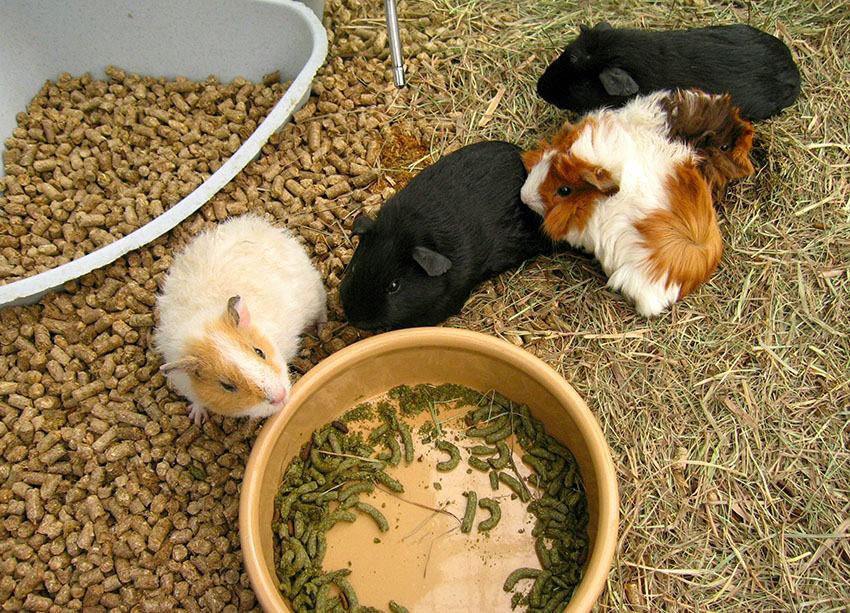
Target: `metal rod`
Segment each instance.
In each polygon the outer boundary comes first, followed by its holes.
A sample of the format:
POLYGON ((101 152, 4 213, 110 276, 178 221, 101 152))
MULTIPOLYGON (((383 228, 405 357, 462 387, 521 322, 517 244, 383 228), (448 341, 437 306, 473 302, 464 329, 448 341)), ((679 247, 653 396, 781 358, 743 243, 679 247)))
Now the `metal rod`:
POLYGON ((394 81, 397 87, 402 87, 406 83, 404 71, 404 67, 400 37, 396 4, 396 0, 384 0, 391 60, 392 64, 394 81))

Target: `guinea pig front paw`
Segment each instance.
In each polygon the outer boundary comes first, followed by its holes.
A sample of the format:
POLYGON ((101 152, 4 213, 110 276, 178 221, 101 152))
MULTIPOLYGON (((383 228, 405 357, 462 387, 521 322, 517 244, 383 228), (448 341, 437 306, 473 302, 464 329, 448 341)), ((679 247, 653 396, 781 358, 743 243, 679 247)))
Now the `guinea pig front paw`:
POLYGON ((192 404, 189 408, 189 417, 193 420, 195 424, 199 426, 203 424, 208 418, 208 414, 205 408, 198 404, 192 404))

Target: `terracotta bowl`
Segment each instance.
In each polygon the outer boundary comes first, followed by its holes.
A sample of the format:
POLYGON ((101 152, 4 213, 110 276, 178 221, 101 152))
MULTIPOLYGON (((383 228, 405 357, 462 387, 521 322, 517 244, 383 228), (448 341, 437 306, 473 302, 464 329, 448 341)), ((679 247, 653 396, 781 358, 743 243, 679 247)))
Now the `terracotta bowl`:
MULTIPOLYGON (((256 441, 246 468, 240 498, 239 526, 243 558, 258 601, 266 612, 290 613, 291 609, 278 590, 273 556, 272 523, 274 500, 284 468, 313 430, 333 420, 358 403, 378 396, 399 384, 454 383, 482 391, 493 389, 516 402, 529 405, 533 415, 542 421, 547 431, 570 449, 575 455, 587 494, 590 546, 582 581, 564 610, 569 613, 590 612, 604 588, 617 541, 618 491, 611 453, 596 419, 573 387, 548 365, 522 349, 485 334, 450 328, 434 327, 401 330, 377 335, 341 350, 311 369, 293 388, 291 399, 284 409, 267 421, 256 441)), ((417 613, 453 609, 438 598, 478 598, 472 606, 458 604, 456 610, 506 610, 501 584, 504 570, 485 586, 471 587, 504 557, 513 568, 534 563, 533 541, 523 533, 521 547, 516 547, 521 530, 505 529, 506 540, 488 536, 472 547, 467 540, 453 550, 451 542, 464 542, 453 536, 440 539, 406 538, 422 528, 411 507, 397 508, 385 501, 381 506, 399 534, 412 531, 398 542, 389 538, 394 532, 382 533, 381 546, 372 533, 357 533, 376 529, 372 522, 364 520, 342 526, 328 538, 328 552, 323 565, 338 568, 348 562, 353 568, 383 566, 370 583, 369 577, 349 577, 357 590, 392 590, 395 600, 417 613), (429 580, 450 596, 423 593, 429 580), (526 564, 516 564, 516 549, 532 560, 526 564), (485 592, 503 600, 489 604, 485 592), (470 564, 469 555, 481 556, 477 563, 470 564), (336 552, 331 550, 331 541, 338 541, 336 552)), ((464 481, 473 477, 456 468, 456 486, 411 488, 407 496, 453 496, 464 490, 464 481)), ((361 596, 361 602, 386 609, 386 600, 381 604, 361 596)), ((430 484, 437 476, 427 475, 419 482, 430 484)))

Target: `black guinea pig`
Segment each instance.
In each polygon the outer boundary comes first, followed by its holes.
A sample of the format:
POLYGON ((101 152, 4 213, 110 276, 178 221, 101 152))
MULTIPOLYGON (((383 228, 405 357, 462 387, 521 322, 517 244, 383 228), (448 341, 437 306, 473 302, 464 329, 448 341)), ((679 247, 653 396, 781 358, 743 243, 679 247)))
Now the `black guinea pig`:
POLYGON ((618 107, 637 94, 645 94, 664 89, 670 90, 696 88, 712 94, 729 93, 745 120, 759 120, 775 115, 794 102, 800 91, 800 74, 788 47, 775 37, 750 26, 741 24, 668 31, 646 31, 613 27, 603 21, 591 29, 585 25, 580 26, 580 34, 545 71, 537 82, 537 91, 543 99, 559 108, 582 113, 605 106, 618 107))
POLYGON ((475 285, 552 248, 552 241, 541 231, 541 218, 521 202, 520 193, 526 174, 519 148, 507 142, 487 141, 466 146, 442 158, 416 175, 381 207, 375 220, 362 214, 351 228, 360 241, 338 289, 345 315, 352 324, 362 329, 391 329, 438 324, 460 311, 475 285))

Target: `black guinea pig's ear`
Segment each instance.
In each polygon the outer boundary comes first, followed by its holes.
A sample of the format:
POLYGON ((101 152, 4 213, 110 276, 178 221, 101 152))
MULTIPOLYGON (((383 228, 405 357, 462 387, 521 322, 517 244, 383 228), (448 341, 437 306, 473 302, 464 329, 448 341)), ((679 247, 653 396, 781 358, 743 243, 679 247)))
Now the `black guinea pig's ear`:
POLYGON ((354 222, 352 226, 352 233, 356 236, 361 236, 368 232, 376 223, 374 219, 362 214, 354 222))
POLYGON ((638 85, 627 71, 620 68, 612 67, 607 67, 600 73, 599 78, 604 88, 609 95, 616 96, 630 96, 637 93, 640 90, 638 85))
POLYGON ((597 31, 601 31, 614 29, 612 27, 608 22, 602 21, 597 24, 593 29, 597 31))
POLYGON ((591 29, 588 25, 584 24, 580 24, 579 29, 580 27, 580 33, 585 33, 590 31, 591 29))
POLYGON ((437 252, 422 246, 418 246, 413 249, 413 258, 426 272, 430 276, 438 276, 443 274, 451 268, 452 262, 448 258, 437 252))

